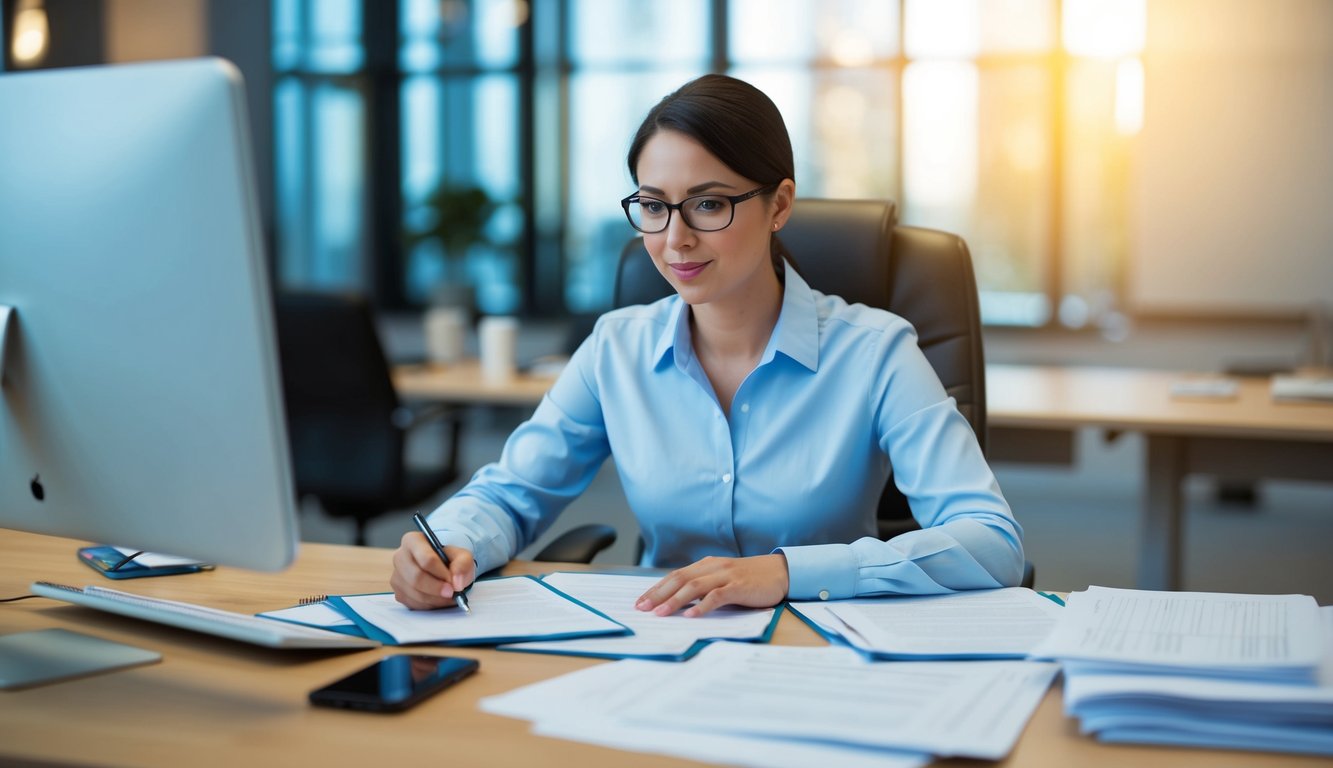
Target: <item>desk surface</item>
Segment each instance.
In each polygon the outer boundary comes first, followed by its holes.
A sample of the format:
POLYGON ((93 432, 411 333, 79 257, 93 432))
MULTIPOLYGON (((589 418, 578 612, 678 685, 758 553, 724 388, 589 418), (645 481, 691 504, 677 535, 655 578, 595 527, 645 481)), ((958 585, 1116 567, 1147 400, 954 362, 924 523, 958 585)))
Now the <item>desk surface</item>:
POLYGON ((409 398, 471 404, 534 406, 539 402, 554 380, 554 376, 545 376, 522 374, 500 382, 489 381, 484 377, 478 360, 467 360, 445 366, 426 364, 398 366, 393 369, 394 385, 402 395, 409 398))
POLYGON ((1333 441, 1333 404, 1273 402, 1268 378, 1237 378, 1238 392, 1233 399, 1207 399, 1172 397, 1171 386, 1188 376, 1180 372, 1103 367, 1028 366, 987 364, 988 421, 992 426, 1065 428, 1090 427, 1190 436, 1214 436, 1322 441, 1333 441))
MULTIPOLYGON (((524 721, 480 713, 478 699, 602 661, 569 657, 475 649, 425 649, 434 653, 471 656, 481 660, 480 674, 403 714, 381 715, 313 708, 306 703, 306 692, 396 650, 386 648, 347 653, 271 651, 42 599, 0 605, 0 634, 57 626, 162 652, 162 663, 21 691, 0 692, 0 763, 31 761, 149 765, 274 764, 408 766, 436 756, 450 764, 472 766, 661 766, 690 764, 661 756, 624 752, 535 736, 524 721)), ((250 613, 291 605, 300 597, 316 593, 337 594, 385 590, 391 550, 306 543, 292 569, 266 575, 221 567, 215 572, 119 582, 116 588, 250 613)), ((1062 716, 1058 686, 1045 698, 1005 766, 1177 766, 1328 765, 1324 760, 1247 753, 1102 745, 1078 735, 1075 723, 1062 716)), ((77 541, 0 530, 0 597, 25 594, 31 580, 43 579, 80 585, 104 581, 74 559, 77 541)), ((789 613, 782 617, 772 642, 790 645, 823 644, 822 640, 789 613)), ((513 572, 531 572, 533 564, 513 564, 513 572)), ((976 765, 976 761, 940 761, 944 765, 976 765)))

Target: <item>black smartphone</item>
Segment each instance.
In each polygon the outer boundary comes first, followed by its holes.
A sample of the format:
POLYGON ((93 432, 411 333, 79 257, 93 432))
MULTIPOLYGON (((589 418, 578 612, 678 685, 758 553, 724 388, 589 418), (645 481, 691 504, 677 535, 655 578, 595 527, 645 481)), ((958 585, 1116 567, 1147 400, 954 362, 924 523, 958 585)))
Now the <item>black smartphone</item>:
POLYGON ((480 667, 476 659, 418 654, 398 654, 386 657, 372 665, 310 693, 308 698, 312 704, 380 712, 394 712, 406 709, 435 693, 467 677, 480 667))
POLYGON ((200 572, 214 569, 214 565, 151 553, 136 553, 132 550, 104 545, 81 547, 77 551, 79 560, 109 579, 126 579, 200 572))

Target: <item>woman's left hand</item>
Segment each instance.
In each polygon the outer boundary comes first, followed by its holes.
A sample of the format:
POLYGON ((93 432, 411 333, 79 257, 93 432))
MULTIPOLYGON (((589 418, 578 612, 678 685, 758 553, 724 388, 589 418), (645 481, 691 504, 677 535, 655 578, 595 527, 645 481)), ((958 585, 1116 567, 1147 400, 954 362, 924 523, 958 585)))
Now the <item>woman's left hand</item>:
POLYGON ((686 617, 702 616, 723 605, 734 605, 746 607, 772 607, 785 599, 789 584, 785 556, 780 553, 740 558, 708 557, 670 573, 641 596, 634 606, 641 611, 650 611, 659 616, 671 615, 693 601, 699 601, 683 612, 686 617))

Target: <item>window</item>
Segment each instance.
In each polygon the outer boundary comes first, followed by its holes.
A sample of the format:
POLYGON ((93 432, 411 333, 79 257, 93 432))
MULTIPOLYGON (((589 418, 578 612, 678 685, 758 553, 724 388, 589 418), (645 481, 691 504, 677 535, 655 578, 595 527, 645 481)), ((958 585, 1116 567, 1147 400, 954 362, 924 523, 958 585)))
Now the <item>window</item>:
POLYGON ((1141 118, 1144 0, 683 0, 670 3, 631 3, 620 0, 399 0, 274 0, 274 46, 280 274, 286 283, 371 287, 386 304, 420 305, 446 285, 469 283, 482 312, 597 312, 609 306, 619 248, 633 234, 615 204, 632 186, 623 161, 632 133, 647 110, 666 93, 704 71, 724 71, 752 82, 771 95, 787 121, 796 153, 800 195, 896 199, 902 223, 958 232, 972 248, 987 322, 1081 326, 1115 316, 1123 279, 1127 150, 1141 118), (478 231, 443 222, 442 232, 463 234, 460 241, 426 236, 442 222, 436 200, 479 193, 486 203, 478 231))
POLYGON ((365 72, 360 7, 351 0, 302 3, 295 0, 275 0, 273 21, 275 130, 274 143, 278 262, 278 277, 283 285, 346 289, 363 287, 369 279, 365 163, 367 140, 364 128, 368 81, 365 72))
POLYGON ((526 218, 522 190, 528 177, 520 148, 528 139, 520 76, 520 29, 527 23, 525 3, 506 0, 404 0, 397 4, 362 0, 274 0, 273 11, 276 184, 279 216, 279 274, 282 284, 365 290, 374 293, 382 305, 420 305, 450 286, 470 286, 477 309, 491 313, 511 313, 521 309, 526 218))
POLYGON ((904 139, 904 183, 901 218, 904 223, 958 232, 969 244, 981 291, 983 317, 992 322, 1039 326, 1050 318, 1049 282, 1053 232, 1059 225, 1052 178, 1056 168, 1054 96, 1058 75, 1049 58, 1057 43, 1054 4, 1046 0, 908 0, 905 4, 904 139))
POLYGON ((407 246, 404 280, 408 301, 425 302, 442 286, 472 285, 477 308, 487 313, 516 313, 521 302, 519 260, 524 222, 522 209, 524 172, 519 148, 525 140, 518 68, 520 57, 518 29, 528 21, 525 4, 505 0, 477 3, 404 0, 399 60, 402 72, 402 183, 405 231, 411 234, 436 225, 449 236, 474 224, 480 231, 461 238, 430 239, 407 246), (473 209, 456 201, 484 200, 479 221, 467 222, 473 209))
POLYGON ((669 3, 627 3, 620 0, 573 0, 568 6, 568 183, 565 189, 565 304, 572 312, 594 312, 610 307, 616 263, 621 248, 634 234, 617 202, 633 190, 625 160, 632 137, 644 115, 661 97, 684 82, 710 70, 710 3, 706 0, 679 0, 669 3))

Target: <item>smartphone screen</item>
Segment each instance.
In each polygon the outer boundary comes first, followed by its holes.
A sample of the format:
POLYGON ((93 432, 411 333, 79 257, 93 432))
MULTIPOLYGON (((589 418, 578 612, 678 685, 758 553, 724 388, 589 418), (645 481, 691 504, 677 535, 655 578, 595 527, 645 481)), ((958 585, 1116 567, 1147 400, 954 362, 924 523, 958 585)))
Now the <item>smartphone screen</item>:
POLYGON ((397 654, 386 658, 345 678, 311 692, 308 697, 313 704, 385 712, 401 711, 475 672, 480 665, 476 660, 467 658, 411 654, 397 654))

